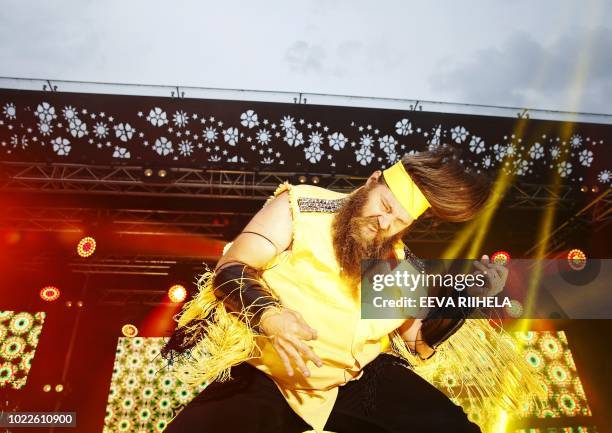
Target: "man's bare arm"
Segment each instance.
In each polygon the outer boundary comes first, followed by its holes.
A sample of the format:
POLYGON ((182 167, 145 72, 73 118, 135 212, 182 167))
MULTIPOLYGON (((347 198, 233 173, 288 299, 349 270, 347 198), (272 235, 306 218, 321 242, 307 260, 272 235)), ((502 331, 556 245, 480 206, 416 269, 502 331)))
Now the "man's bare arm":
POLYGON ((293 225, 288 192, 283 192, 268 203, 255 215, 234 241, 227 252, 221 258, 217 264, 218 269, 229 263, 243 263, 255 269, 261 270, 277 255, 289 248, 292 238, 293 225))
MULTIPOLYGON (((283 192, 266 204, 252 219, 234 241, 228 250, 218 262, 215 271, 219 273, 233 265, 242 264, 256 270, 261 270, 278 255, 289 248, 292 242, 293 222, 288 192, 283 192)), ((322 366, 322 361, 304 341, 312 340, 317 338, 317 332, 307 324, 299 312, 285 308, 267 308, 260 317, 259 326, 263 333, 270 338, 289 375, 293 375, 293 363, 306 377, 311 374, 305 363, 310 360, 318 366, 322 366)))

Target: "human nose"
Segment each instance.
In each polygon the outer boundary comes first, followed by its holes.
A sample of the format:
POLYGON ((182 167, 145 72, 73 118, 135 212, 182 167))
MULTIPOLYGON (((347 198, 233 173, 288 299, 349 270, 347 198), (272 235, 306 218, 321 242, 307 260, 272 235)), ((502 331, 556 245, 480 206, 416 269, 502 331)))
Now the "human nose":
POLYGON ((378 217, 378 221, 380 229, 385 230, 386 230, 389 228, 390 222, 388 218, 384 215, 382 215, 378 217))

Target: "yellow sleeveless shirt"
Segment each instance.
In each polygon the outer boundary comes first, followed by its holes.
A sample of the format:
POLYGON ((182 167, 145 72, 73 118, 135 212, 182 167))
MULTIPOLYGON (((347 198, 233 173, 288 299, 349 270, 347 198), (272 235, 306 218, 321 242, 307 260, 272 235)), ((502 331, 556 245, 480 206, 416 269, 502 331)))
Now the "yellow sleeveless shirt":
MULTIPOLYGON (((405 319, 365 320, 360 318, 359 286, 348 282, 340 276, 340 267, 335 257, 332 239, 332 224, 339 202, 347 195, 318 187, 307 185, 291 185, 285 182, 275 191, 274 196, 288 190, 293 218, 293 240, 290 249, 278 255, 263 271, 262 278, 284 306, 299 312, 310 326, 317 330, 318 339, 306 342, 323 361, 324 365, 319 368, 311 363, 307 364, 312 375, 307 378, 297 371, 293 376, 287 375, 283 363, 269 340, 264 337, 257 337, 257 345, 262 355, 247 361, 270 376, 274 381, 293 410, 317 431, 322 431, 331 412, 338 393, 338 387, 360 377, 362 368, 382 352, 390 349, 388 334, 400 327, 405 319)), ((404 245, 400 240, 394 249, 396 258, 404 260, 404 245)))

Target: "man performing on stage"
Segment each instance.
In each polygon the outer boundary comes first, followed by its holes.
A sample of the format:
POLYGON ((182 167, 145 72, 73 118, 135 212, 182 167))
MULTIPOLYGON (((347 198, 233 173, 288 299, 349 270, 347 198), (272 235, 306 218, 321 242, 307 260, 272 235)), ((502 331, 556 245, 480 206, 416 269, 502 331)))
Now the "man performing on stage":
MULTIPOLYGON (((386 170, 374 172, 363 186, 348 195, 313 186, 282 184, 231 245, 214 270, 199 278, 200 293, 183 307, 177 329, 161 353, 175 365, 179 379, 191 384, 209 383, 208 387, 178 414, 167 427, 165 433, 290 433, 311 430, 343 433, 376 432, 480 432, 479 426, 469 421, 465 413, 444 394, 415 372, 415 367, 433 360, 456 363, 461 373, 471 374, 479 397, 504 393, 505 387, 532 386, 515 353, 485 344, 476 334, 496 337, 486 320, 467 320, 460 330, 461 321, 399 319, 371 320, 361 319, 359 289, 362 258, 419 260, 403 245, 402 238, 418 218, 428 217, 457 222, 469 220, 486 204, 488 187, 451 160, 447 153, 422 153, 406 157, 386 170), (484 359, 486 369, 477 364, 484 359)), ((486 275, 488 294, 495 294, 502 290, 508 271, 484 258, 475 266, 486 275)))

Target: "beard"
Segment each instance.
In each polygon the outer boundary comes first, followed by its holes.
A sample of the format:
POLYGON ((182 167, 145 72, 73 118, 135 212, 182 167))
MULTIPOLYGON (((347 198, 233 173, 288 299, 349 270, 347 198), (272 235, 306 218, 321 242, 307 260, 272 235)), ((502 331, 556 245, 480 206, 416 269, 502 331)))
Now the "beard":
POLYGON ((367 217, 360 216, 371 192, 378 186, 374 185, 365 185, 348 196, 345 202, 338 211, 332 224, 333 245, 336 258, 342 270, 341 275, 355 281, 360 279, 361 273, 361 261, 367 259, 386 259, 390 257, 395 243, 405 234, 404 230, 391 237, 383 237, 379 228, 377 216, 367 217), (369 238, 363 234, 368 231, 368 226, 377 228, 378 230, 373 238, 369 238))

